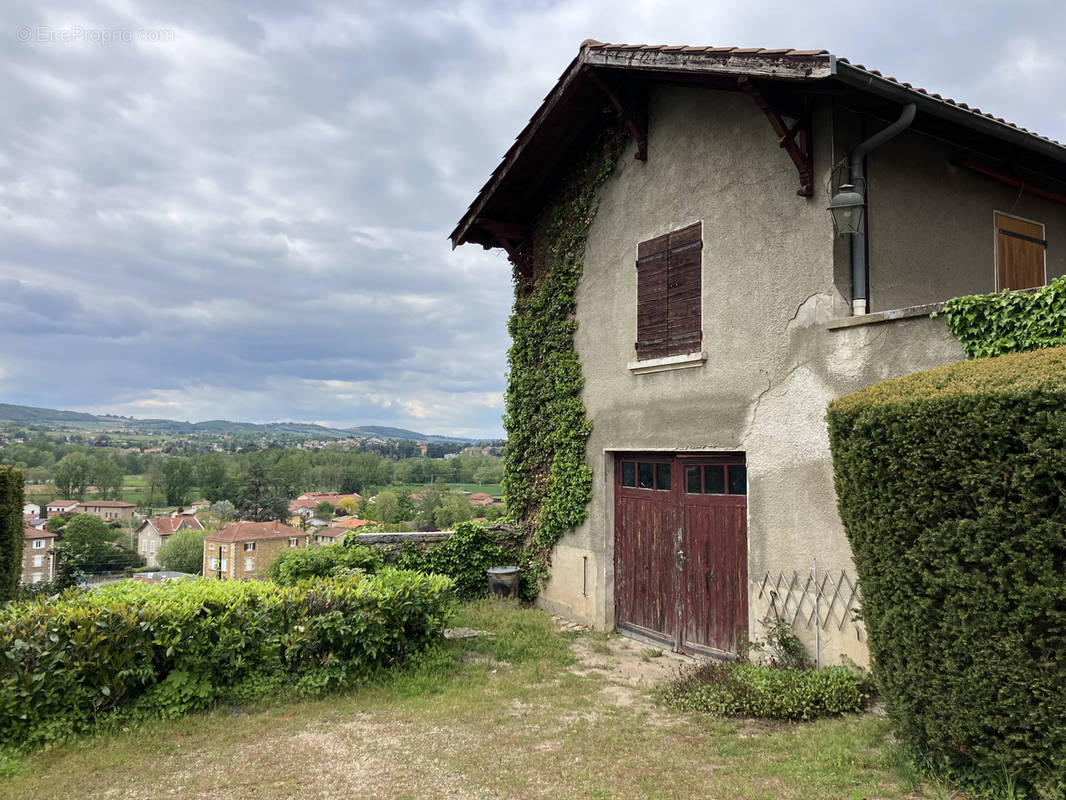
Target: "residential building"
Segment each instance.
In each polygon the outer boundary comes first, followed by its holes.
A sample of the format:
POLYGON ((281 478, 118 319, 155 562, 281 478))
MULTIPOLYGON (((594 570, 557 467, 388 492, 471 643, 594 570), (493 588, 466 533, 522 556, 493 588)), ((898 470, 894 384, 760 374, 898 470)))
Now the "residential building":
POLYGON ((107 522, 132 520, 137 505, 120 501, 106 500, 93 500, 77 504, 75 511, 79 513, 91 514, 107 522))
POLYGON ((330 526, 316 530, 313 534, 313 539, 316 546, 320 546, 343 543, 345 537, 351 530, 347 528, 334 526, 330 526))
POLYGON ((305 548, 310 545, 310 534, 279 522, 239 522, 228 525, 219 531, 205 537, 203 576, 213 579, 247 580, 263 578, 270 564, 280 553, 290 549, 305 548))
POLYGON ((39 504, 32 502, 25 502, 23 506, 23 516, 30 515, 34 517, 38 517, 41 511, 41 507, 39 504))
POLYGON ((157 553, 172 534, 182 529, 186 529, 202 531, 204 527, 195 516, 179 515, 148 517, 140 524, 135 533, 137 540, 137 551, 145 561, 145 565, 151 567, 158 566, 157 553))
POLYGON ((494 498, 486 493, 480 492, 476 492, 468 496, 469 503, 474 506, 479 507, 495 505, 498 501, 494 498))
POLYGON ((552 576, 538 602, 558 614, 608 630, 622 630, 685 652, 734 654, 774 616, 784 617, 824 664, 843 654, 866 662, 865 631, 853 616, 859 604, 850 552, 837 512, 824 414, 829 400, 875 382, 959 360, 964 354, 941 318, 929 318, 944 300, 961 295, 1038 286, 1066 272, 1066 147, 969 106, 820 51, 610 45, 585 42, 453 231, 452 243, 504 248, 513 264, 517 291, 526 291, 551 266, 542 244, 553 201, 580 160, 587 164, 617 129, 627 139, 611 174, 598 189, 576 292, 574 344, 585 376, 581 399, 593 426, 584 453, 593 474, 587 520, 557 543, 551 557, 552 576), (841 206, 845 235, 837 236, 827 206, 841 206))
POLYGON ((21 583, 29 584, 52 580, 55 573, 55 555, 49 551, 55 541, 55 534, 27 526, 24 529, 24 544, 21 583))
POLYGON ((46 511, 49 516, 53 514, 72 512, 76 510, 80 501, 72 500, 67 500, 57 499, 46 504, 46 511))

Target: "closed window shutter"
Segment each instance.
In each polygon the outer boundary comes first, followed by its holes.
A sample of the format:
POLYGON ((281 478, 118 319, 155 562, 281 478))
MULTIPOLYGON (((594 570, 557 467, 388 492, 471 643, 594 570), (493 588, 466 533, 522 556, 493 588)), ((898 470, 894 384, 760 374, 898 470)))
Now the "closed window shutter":
POLYGON ((702 237, 701 224, 697 223, 669 234, 668 263, 668 355, 675 355, 699 352, 702 344, 701 304, 701 265, 702 237))
POLYGON ((702 322, 701 317, 702 295, 702 224, 696 223, 690 226, 639 244, 637 258, 637 358, 641 360, 698 352, 702 345, 702 322))
POLYGON ((637 337, 636 348, 639 359, 660 358, 668 354, 668 256, 669 234, 638 244, 637 265, 637 337))
POLYGON ((997 290, 1024 289, 1041 286, 1046 283, 1044 225, 996 213, 994 217, 996 228, 996 240, 997 290))

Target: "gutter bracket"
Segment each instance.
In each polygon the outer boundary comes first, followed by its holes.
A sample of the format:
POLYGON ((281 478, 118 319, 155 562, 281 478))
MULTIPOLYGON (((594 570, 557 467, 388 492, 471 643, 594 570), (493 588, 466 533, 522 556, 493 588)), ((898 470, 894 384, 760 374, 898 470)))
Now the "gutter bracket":
POLYGON ((742 76, 737 79, 740 89, 751 98, 764 113, 778 137, 780 146, 785 150, 793 162, 798 172, 800 187, 795 194, 802 197, 812 197, 814 193, 812 140, 809 101, 805 100, 803 113, 793 123, 790 127, 785 124, 782 114, 773 107, 748 76, 742 76))
POLYGON ((641 161, 647 161, 647 145, 648 133, 647 114, 634 107, 635 102, 627 106, 619 95, 594 69, 590 69, 587 73, 592 81, 604 92, 614 107, 618 117, 623 123, 636 143, 637 147, 634 158, 641 161))

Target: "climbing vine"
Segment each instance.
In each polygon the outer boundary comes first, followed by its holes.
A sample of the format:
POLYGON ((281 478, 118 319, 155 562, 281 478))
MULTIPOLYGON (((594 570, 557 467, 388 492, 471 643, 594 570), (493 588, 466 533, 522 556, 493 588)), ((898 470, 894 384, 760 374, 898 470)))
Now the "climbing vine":
POLYGON ((625 138, 617 129, 606 129, 596 135, 557 184, 532 227, 530 241, 514 271, 515 301, 508 328, 513 342, 508 354, 509 371, 505 402, 504 425, 508 435, 503 487, 511 516, 522 528, 526 544, 523 554, 525 573, 523 594, 531 600, 549 574, 550 550, 562 535, 585 521, 592 488, 592 471, 585 461, 585 447, 592 428, 581 398, 584 379, 575 344, 575 293, 582 273, 586 236, 598 209, 597 190, 611 174, 625 138))
POLYGON ((943 313, 950 331, 962 344, 969 358, 991 357, 1007 353, 1033 350, 1066 345, 1066 277, 1060 277, 1036 292, 1012 291, 990 294, 964 296, 950 300, 945 305, 943 313))

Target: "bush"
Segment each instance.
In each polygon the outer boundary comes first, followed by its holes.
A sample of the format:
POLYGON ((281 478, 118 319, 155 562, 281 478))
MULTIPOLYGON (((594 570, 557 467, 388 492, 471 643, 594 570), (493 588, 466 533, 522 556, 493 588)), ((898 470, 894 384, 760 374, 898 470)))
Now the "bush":
POLYGON ((488 589, 486 572, 490 567, 517 564, 518 551, 501 540, 499 536, 479 525, 467 522, 457 524, 453 537, 435 547, 422 551, 410 544, 404 544, 396 563, 399 568, 444 575, 454 579, 456 595, 462 599, 473 599, 487 597, 488 589))
POLYGON ((947 301, 943 312, 949 329, 961 342, 967 355, 972 358, 985 357, 1066 345, 1066 276, 1055 279, 1038 291, 1008 291, 990 294, 965 296, 947 301))
POLYGON ((774 668, 745 663, 715 662, 704 663, 658 691, 660 700, 682 711, 698 711, 725 716, 740 716, 798 720, 859 711, 864 705, 864 678, 842 666, 822 669, 774 668))
POLYGON ((257 687, 288 686, 317 691, 342 685, 375 669, 387 666, 426 646, 438 637, 452 609, 452 583, 445 578, 387 569, 375 576, 358 576, 343 580, 313 580, 286 587, 268 582, 193 581, 151 585, 125 581, 80 594, 70 593, 55 601, 12 604, 0 610, 0 746, 34 745, 93 728, 99 722, 114 717, 171 716, 206 707, 221 699, 253 696, 257 687))
POLYGON ((16 595, 21 578, 24 541, 24 524, 22 516, 22 506, 24 498, 24 481, 22 471, 11 467, 0 465, 0 604, 13 599, 16 595))
POLYGON ((359 570, 370 573, 376 572, 384 565, 383 556, 377 549, 361 545, 334 544, 310 549, 300 549, 283 551, 268 567, 267 577, 283 585, 293 585, 298 582, 309 578, 344 575, 353 570, 359 570))
POLYGON ((191 574, 201 574, 203 569, 204 543, 205 531, 183 528, 169 536, 160 549, 158 555, 159 564, 166 569, 191 574))
POLYGON ((1021 776, 1060 797, 1066 786, 1066 598, 1066 347, 958 364, 879 384, 831 403, 828 418, 839 510, 855 557, 875 676, 898 734, 906 744, 947 764, 1021 776))

